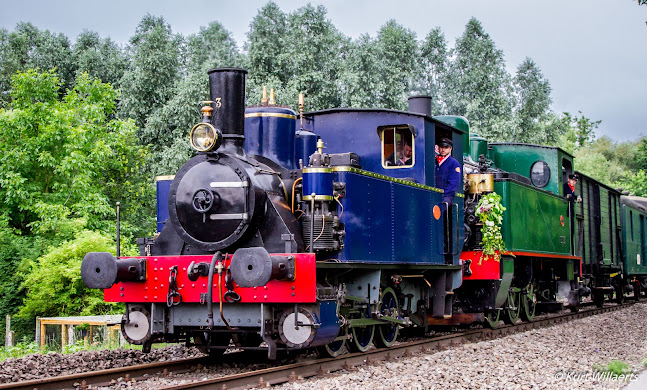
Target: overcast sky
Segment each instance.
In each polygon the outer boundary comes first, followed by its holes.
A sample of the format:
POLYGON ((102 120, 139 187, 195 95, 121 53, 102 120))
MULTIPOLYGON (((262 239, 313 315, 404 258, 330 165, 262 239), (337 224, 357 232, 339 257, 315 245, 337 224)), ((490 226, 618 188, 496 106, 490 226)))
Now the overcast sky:
MULTIPOLYGON (((597 136, 607 135, 618 141, 632 140, 647 135, 647 128, 644 104, 647 90, 647 6, 638 6, 635 0, 417 0, 413 1, 373 0, 318 0, 310 3, 324 5, 333 24, 344 34, 353 38, 365 33, 375 36, 380 27, 391 19, 414 31, 421 40, 433 27, 440 27, 451 47, 462 33, 465 25, 472 16, 477 18, 505 56, 509 72, 513 74, 525 57, 532 57, 552 86, 553 110, 559 112, 581 113, 594 120, 602 120, 597 136)), ((67 35, 72 41, 85 29, 96 31, 103 37, 108 36, 119 44, 126 44, 145 13, 164 17, 174 31, 186 35, 193 34, 212 21, 218 21, 231 31, 239 46, 243 44, 252 19, 267 0, 220 1, 118 0, 95 2, 72 0, 42 1, 32 0, 0 0, 0 27, 12 31, 18 21, 29 21, 39 28, 67 35)), ((274 0, 286 14, 309 2, 305 1, 274 0)))

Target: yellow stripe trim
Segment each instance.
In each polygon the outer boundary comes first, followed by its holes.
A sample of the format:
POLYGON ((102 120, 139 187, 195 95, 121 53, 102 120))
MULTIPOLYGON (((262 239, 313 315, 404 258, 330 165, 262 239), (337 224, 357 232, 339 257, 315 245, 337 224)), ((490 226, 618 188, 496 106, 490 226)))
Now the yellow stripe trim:
POLYGON ((303 168, 303 173, 332 173, 334 169, 330 168, 303 168))
POLYGON ((350 172, 366 176, 380 179, 390 181, 409 186, 413 187, 432 191, 440 193, 444 193, 445 192, 441 189, 416 183, 409 181, 395 178, 371 172, 348 166, 340 166, 338 167, 333 167, 333 172, 350 172))
POLYGON ((294 115, 278 113, 248 113, 250 114, 245 114, 245 118, 258 117, 274 117, 292 119, 296 119, 296 116, 294 115))
POLYGON ((163 176, 156 176, 155 178, 155 182, 165 180, 173 180, 175 176, 173 175, 167 175, 163 176))

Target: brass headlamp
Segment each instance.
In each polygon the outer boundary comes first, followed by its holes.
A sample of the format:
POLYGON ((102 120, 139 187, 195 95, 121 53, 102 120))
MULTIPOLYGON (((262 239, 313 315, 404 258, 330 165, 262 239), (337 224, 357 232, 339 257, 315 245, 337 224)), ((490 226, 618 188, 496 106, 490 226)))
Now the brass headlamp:
POLYGON ((206 105, 202 107, 203 117, 203 122, 195 125, 190 132, 190 142, 192 147, 199 152, 207 152, 218 149, 222 142, 222 135, 221 131, 215 128, 210 122, 211 113, 213 109, 210 105, 212 101, 204 101, 206 105))

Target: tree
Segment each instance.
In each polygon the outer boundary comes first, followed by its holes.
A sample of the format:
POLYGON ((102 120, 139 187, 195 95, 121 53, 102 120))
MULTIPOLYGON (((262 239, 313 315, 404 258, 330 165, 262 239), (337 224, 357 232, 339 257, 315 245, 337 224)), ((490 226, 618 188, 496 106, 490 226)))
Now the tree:
POLYGON ((338 107, 341 103, 338 81, 341 73, 341 60, 347 51, 348 40, 338 31, 327 17, 327 10, 322 6, 315 7, 309 4, 289 14, 286 53, 290 59, 288 70, 289 78, 286 83, 287 89, 287 96, 283 97, 284 102, 296 107, 298 102, 298 96, 302 91, 308 100, 308 108, 312 110, 333 107, 338 107))
POLYGON ((376 107, 378 104, 380 86, 379 73, 379 61, 376 40, 372 38, 367 34, 363 34, 356 41, 349 43, 348 55, 344 58, 340 75, 340 82, 341 106, 359 108, 376 107))
POLYGON ((77 65, 76 74, 77 76, 85 72, 91 77, 97 78, 103 82, 111 84, 114 88, 118 88, 121 79, 128 65, 128 60, 120 47, 109 38, 101 39, 97 32, 86 30, 79 35, 72 48, 74 58, 77 65))
POLYGON ((283 88, 291 76, 289 68, 290 59, 287 54, 287 40, 288 26, 287 15, 281 11, 277 4, 270 1, 259 11, 250 24, 250 28, 247 34, 248 39, 244 46, 247 53, 247 67, 248 71, 247 94, 249 102, 259 102, 263 85, 275 88, 283 88))
POLYGON ((67 37, 62 34, 52 34, 48 30, 42 31, 30 23, 19 22, 14 31, 9 33, 4 29, 0 31, 0 107, 5 106, 9 101, 9 90, 11 86, 11 77, 18 71, 23 71, 28 69, 55 70, 61 83, 59 92, 62 93, 71 86, 74 80, 75 67, 69 41, 67 37))
POLYGON ((379 62, 378 75, 380 90, 378 105, 385 108, 407 110, 407 98, 411 95, 415 85, 415 80, 421 72, 417 61, 418 51, 415 33, 411 29, 407 29, 395 22, 395 20, 391 20, 379 29, 377 40, 377 47, 379 62))
POLYGON ((572 126, 572 133, 575 139, 575 143, 577 147, 589 145, 595 140, 595 131, 599 126, 601 120, 594 121, 584 116, 580 110, 579 113, 582 116, 573 116, 567 112, 563 113, 572 126))
POLYGON ((446 40, 440 28, 433 28, 420 44, 420 57, 422 73, 419 83, 418 89, 421 94, 426 94, 432 97, 432 113, 439 113, 444 111, 442 94, 444 86, 442 82, 444 74, 447 72, 448 64, 448 52, 446 40))
POLYGON ((647 171, 647 138, 643 137, 638 141, 637 150, 634 156, 634 162, 636 169, 645 170, 647 171))
POLYGON ((208 100, 209 96, 208 75, 203 71, 195 71, 190 73, 175 86, 172 98, 159 110, 157 115, 151 116, 142 132, 142 138, 151 144, 151 159, 150 166, 153 176, 162 175, 167 175, 178 170, 192 155, 194 151, 189 146, 188 136, 191 128, 202 119, 196 105, 201 101, 208 100))
MULTIPOLYGON (((41 240, 21 236, 6 227, 0 227, 0 315, 3 319, 7 315, 15 315, 22 306, 26 291, 23 286, 24 277, 28 273, 30 269, 26 262, 34 260, 40 255, 41 240)), ((11 327, 19 335, 23 335, 30 331, 33 332, 32 320, 13 317, 11 327)), ((4 330, 4 323, 0 323, 0 332, 4 330)))
POLYGON ((238 51, 235 40, 232 38, 231 33, 224 28, 219 22, 212 22, 206 28, 201 26, 199 32, 188 37, 186 41, 187 68, 189 72, 204 71, 210 68, 222 66, 229 67, 242 66, 242 57, 238 51))
POLYGON ((631 177, 634 172, 631 168, 631 164, 633 160, 636 148, 635 144, 629 142, 625 143, 617 143, 608 137, 604 136, 587 143, 583 146, 577 149, 574 154, 576 158, 576 168, 580 171, 610 186, 615 187, 622 186, 622 183, 631 177))
POLYGON ((54 73, 30 70, 13 76, 11 94, 12 102, 8 108, 0 110, 0 200, 0 221, 20 233, 26 234, 57 235, 77 219, 92 229, 99 229, 105 232, 112 230, 113 223, 106 217, 114 215, 112 203, 118 200, 140 214, 122 222, 124 232, 128 235, 144 229, 148 221, 151 227, 153 222, 141 216, 150 215, 146 210, 146 199, 152 194, 143 187, 142 167, 146 157, 146 148, 137 145, 133 122, 113 119, 118 93, 110 86, 83 74, 78 77, 74 87, 61 100, 58 93, 60 81, 54 73))
POLYGON ((492 140, 508 140, 514 129, 512 114, 513 100, 511 78, 506 70, 502 51, 497 48, 478 20, 472 18, 467 24, 463 35, 457 39, 455 47, 451 52, 453 59, 443 80, 446 87, 445 100, 448 112, 453 114, 466 116, 470 121, 471 127, 481 135, 492 140))
MULTIPOLYGON (((647 138, 643 137, 634 144, 635 148, 631 160, 630 165, 633 170, 633 172, 628 173, 626 177, 620 182, 620 186, 624 189, 629 191, 635 195, 640 196, 647 196, 647 138)), ((626 156, 631 154, 623 150, 618 150, 618 156, 626 156)))
POLYGON ((552 101, 550 97, 551 89, 549 81, 544 76, 534 62, 530 58, 526 58, 518 67, 514 82, 518 105, 515 111, 516 121, 518 125, 517 131, 514 135, 514 141, 529 143, 546 144, 552 141, 554 142, 559 134, 551 134, 545 130, 554 129, 554 127, 544 125, 549 118, 550 108, 552 101))
MULTIPOLYGON (((171 28, 165 21, 163 17, 155 17, 147 14, 139 24, 134 35, 130 40, 129 53, 132 61, 130 69, 126 71, 121 81, 122 94, 119 109, 121 118, 133 118, 138 127, 143 128, 147 118, 152 115, 171 98, 174 85, 180 76, 180 48, 183 40, 181 36, 173 34, 171 28)), ((145 143, 151 140, 141 140, 145 143)))

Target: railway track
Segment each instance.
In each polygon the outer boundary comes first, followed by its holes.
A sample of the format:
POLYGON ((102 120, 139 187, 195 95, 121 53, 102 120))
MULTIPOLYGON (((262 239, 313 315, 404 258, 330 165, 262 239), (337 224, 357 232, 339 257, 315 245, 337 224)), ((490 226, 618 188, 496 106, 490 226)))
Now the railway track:
MULTIPOLYGON (((341 370, 352 370, 358 366, 370 364, 379 361, 388 361, 423 352, 442 350, 466 343, 498 338, 516 333, 563 323, 577 319, 618 310, 634 303, 630 302, 624 304, 584 310, 577 313, 570 313, 555 315, 529 323, 525 322, 513 325, 506 325, 493 329, 486 328, 469 330, 464 332, 403 343, 387 349, 373 349, 366 352, 342 355, 336 358, 327 358, 310 360, 268 368, 166 387, 165 390, 188 389, 244 389, 252 387, 264 387, 330 373, 341 370)), ((37 390, 92 388, 109 385, 119 380, 137 382, 155 375, 169 377, 178 374, 196 371, 209 364, 206 357, 195 358, 133 366, 27 381, 4 384, 0 384, 0 390, 11 389, 37 390)), ((239 352, 225 355, 230 359, 239 357, 246 360, 245 353, 239 352)))

